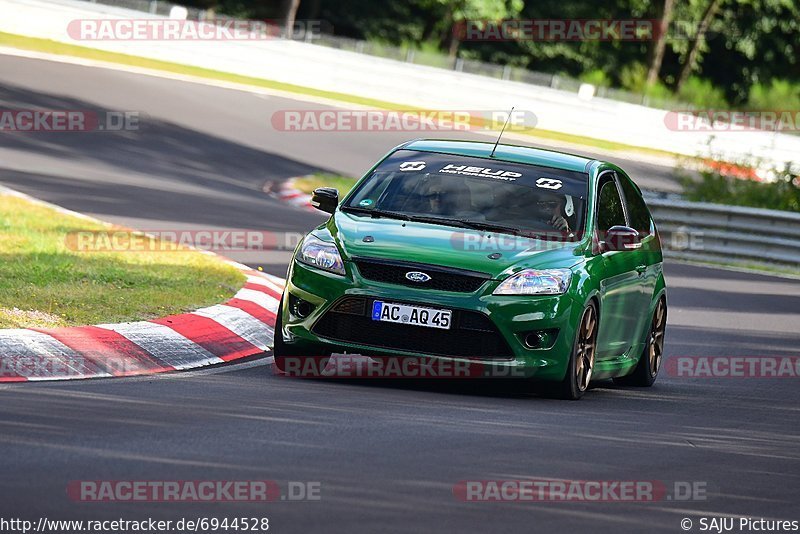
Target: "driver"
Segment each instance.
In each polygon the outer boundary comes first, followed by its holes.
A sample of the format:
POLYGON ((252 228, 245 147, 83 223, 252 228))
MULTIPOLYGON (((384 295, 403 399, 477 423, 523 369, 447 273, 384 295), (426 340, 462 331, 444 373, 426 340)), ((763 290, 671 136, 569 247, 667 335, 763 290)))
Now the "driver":
POLYGON ((538 197, 533 206, 534 215, 538 218, 545 221, 557 230, 567 233, 571 232, 568 221, 564 216, 564 212, 565 200, 556 198, 538 197))
POLYGON ((469 187, 464 183, 457 180, 446 181, 439 177, 434 176, 428 177, 420 195, 425 200, 423 212, 439 215, 443 215, 453 217, 467 216, 471 211, 471 193, 469 187))

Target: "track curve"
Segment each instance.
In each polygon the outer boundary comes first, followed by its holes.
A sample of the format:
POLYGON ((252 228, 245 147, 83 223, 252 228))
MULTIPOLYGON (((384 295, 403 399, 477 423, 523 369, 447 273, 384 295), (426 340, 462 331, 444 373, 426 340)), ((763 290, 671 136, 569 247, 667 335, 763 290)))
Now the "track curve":
MULTIPOLYGON (((227 368, 160 377, 0 387, 0 457, 6 459, 0 485, 0 517, 105 518, 268 516, 274 532, 418 531, 593 530, 604 532, 677 532, 681 518, 726 515, 795 519, 800 491, 798 379, 711 379, 664 376, 649 391, 598 385, 579 403, 545 400, 504 384, 295 381, 270 374, 268 357, 227 368), (70 480, 199 480, 319 481, 322 489, 320 501, 269 504, 75 503, 64 492, 70 480), (708 500, 687 502, 615 503, 462 503, 452 495, 458 481, 519 477, 595 480, 695 481, 707 484, 708 500)), ((0 55, 0 107, 135 110, 146 114, 141 132, 78 134, 4 134, 0 140, 0 183, 66 207, 138 228, 249 228, 302 233, 323 218, 259 194, 265 180, 279 180, 320 168, 357 174, 399 140, 389 134, 279 134, 268 127, 272 111, 321 105, 115 71, 0 55)), ((791 280, 667 262, 670 308, 666 356, 799 356, 800 283, 791 280)), ((284 252, 246 259, 282 276, 288 258, 284 252)), ((666 171, 620 162, 640 183, 666 171)))

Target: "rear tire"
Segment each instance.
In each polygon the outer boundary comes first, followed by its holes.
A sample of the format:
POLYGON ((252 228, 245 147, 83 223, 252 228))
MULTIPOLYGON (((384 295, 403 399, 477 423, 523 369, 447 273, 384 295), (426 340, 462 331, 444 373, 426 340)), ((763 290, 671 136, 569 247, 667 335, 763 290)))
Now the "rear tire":
POLYGON ((666 299, 662 296, 656 305, 648 332, 647 341, 634 371, 629 375, 622 377, 614 378, 614 382, 619 385, 639 387, 651 387, 656 380, 663 358, 663 350, 667 316, 667 310, 666 299))
POLYGON ((597 307, 593 301, 583 311, 577 330, 566 374, 558 389, 558 397, 567 400, 577 400, 581 398, 588 388, 591 381, 595 360, 595 356, 598 327, 598 320, 597 307))

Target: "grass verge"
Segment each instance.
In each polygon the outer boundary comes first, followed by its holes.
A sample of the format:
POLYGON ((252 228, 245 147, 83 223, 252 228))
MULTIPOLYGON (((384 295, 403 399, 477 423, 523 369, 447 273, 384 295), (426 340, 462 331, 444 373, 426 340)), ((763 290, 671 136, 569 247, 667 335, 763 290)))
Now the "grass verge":
POLYGON ((108 232, 108 227, 66 214, 19 197, 0 194, 0 328, 57 327, 148 319, 188 311, 222 302, 229 298, 243 285, 245 278, 239 271, 215 257, 138 236, 135 251, 98 252, 77 250, 70 238, 72 232, 108 232))
POLYGON ((316 189, 320 187, 333 187, 338 189, 340 198, 344 197, 352 188, 358 179, 339 175, 327 173, 315 173, 304 177, 295 179, 293 183, 295 188, 305 193, 310 194, 316 189))
MULTIPOLYGON (((101 61, 173 73, 278 90, 304 95, 324 98, 346 103, 386 110, 396 110, 413 109, 411 107, 380 100, 360 97, 336 92, 320 90, 303 86, 228 73, 207 69, 113 52, 104 51, 50 40, 0 32, 0 45, 20 49, 101 61)), ((678 155, 665 151, 613 142, 600 139, 540 129, 524 129, 516 132, 532 138, 567 143, 605 150, 630 152, 660 156, 674 157, 678 155)))

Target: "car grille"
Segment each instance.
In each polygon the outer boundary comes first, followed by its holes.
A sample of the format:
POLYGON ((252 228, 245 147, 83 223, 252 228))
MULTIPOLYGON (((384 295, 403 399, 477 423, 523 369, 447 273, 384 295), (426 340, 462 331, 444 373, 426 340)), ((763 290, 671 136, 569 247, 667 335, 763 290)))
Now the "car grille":
POLYGON ((332 340, 370 346, 377 348, 400 350, 422 354, 469 358, 483 360, 505 360, 512 359, 513 353, 489 317, 479 312, 460 310, 452 310, 452 326, 450 330, 435 329, 413 325, 399 324, 372 320, 369 313, 375 299, 367 297, 344 297, 336 303, 317 321, 311 330, 315 334, 332 340))
POLYGON ((491 278, 489 274, 407 262, 393 262, 369 259, 356 259, 355 262, 363 278, 375 281, 424 289, 428 289, 466 293, 470 293, 475 291, 491 278), (414 271, 423 271, 431 277, 429 281, 421 283, 408 280, 405 274, 414 271))

